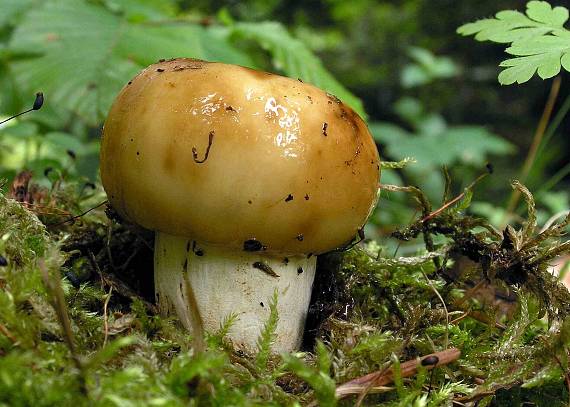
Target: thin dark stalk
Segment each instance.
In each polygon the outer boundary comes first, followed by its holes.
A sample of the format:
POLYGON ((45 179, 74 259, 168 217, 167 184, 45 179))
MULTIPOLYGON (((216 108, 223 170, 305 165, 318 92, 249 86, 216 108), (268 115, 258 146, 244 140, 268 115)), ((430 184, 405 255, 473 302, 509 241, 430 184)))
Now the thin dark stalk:
POLYGON ((6 123, 6 122, 18 117, 25 114, 30 112, 34 110, 35 109, 31 108, 27 110, 19 113, 8 118, 4 120, 0 121, 0 124, 6 123))
POLYGON ((69 218, 63 221, 54 223, 50 223, 45 226, 57 226, 62 225, 69 222, 73 222, 77 219, 82 217, 88 213, 108 203, 108 200, 106 200, 102 202, 93 207, 92 207, 78 215, 72 216, 69 218))
POLYGON ((33 107, 25 111, 19 113, 8 118, 4 120, 0 121, 0 125, 20 116, 35 110, 39 110, 42 106, 44 102, 44 97, 42 92, 38 92, 37 94, 36 92, 36 98, 34 102, 33 107))

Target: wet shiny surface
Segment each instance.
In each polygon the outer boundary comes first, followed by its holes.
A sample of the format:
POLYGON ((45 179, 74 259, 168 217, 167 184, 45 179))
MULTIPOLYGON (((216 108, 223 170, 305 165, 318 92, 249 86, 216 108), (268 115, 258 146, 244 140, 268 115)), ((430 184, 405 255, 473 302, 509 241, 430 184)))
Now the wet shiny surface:
POLYGON ((148 228, 222 245, 241 247, 249 239, 262 240, 268 252, 291 253, 320 253, 336 248, 351 239, 364 222, 376 198, 379 160, 376 148, 364 123, 352 110, 337 99, 310 85, 291 79, 235 66, 191 60, 173 60, 150 66, 122 90, 111 110, 105 126, 101 154, 102 179, 110 201, 122 215, 148 228), (208 136, 212 131, 214 135, 207 160, 200 164, 193 159, 192 148, 201 159, 208 148, 208 136))

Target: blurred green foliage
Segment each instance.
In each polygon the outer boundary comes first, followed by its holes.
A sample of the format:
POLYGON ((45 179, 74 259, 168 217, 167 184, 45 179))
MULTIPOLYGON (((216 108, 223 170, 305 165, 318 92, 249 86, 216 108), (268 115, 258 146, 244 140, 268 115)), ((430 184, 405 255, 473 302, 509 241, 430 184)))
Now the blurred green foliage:
POLYGON ((497 13, 495 18, 481 20, 461 26, 457 32, 463 35, 472 35, 476 33, 475 38, 480 41, 491 41, 501 43, 512 43, 505 51, 515 57, 504 61, 500 65, 507 68, 500 73, 498 79, 501 84, 525 83, 536 73, 543 79, 551 78, 559 74, 562 67, 566 70, 570 71, 570 33, 564 26, 568 19, 569 15, 568 9, 560 6, 552 7, 548 2, 532 0, 527 3, 526 15, 518 11, 512 10, 504 10, 497 13))
MULTIPOLYGON (((41 90, 46 94, 46 105, 41 111, 0 127, 0 177, 10 179, 23 168, 32 170, 37 180, 47 186, 52 181, 41 174, 54 170, 68 177, 96 180, 98 175, 98 141, 101 125, 114 96, 125 83, 143 67, 162 58, 184 56, 233 63, 277 72, 312 83, 336 95, 365 116, 368 111, 370 127, 385 159, 398 161, 410 156, 416 162, 396 171, 384 171, 383 183, 411 183, 421 186, 433 200, 442 193, 443 181, 438 166, 451 167, 458 192, 479 173, 486 162, 492 159, 498 169, 495 181, 488 181, 483 196, 493 209, 499 206, 507 180, 516 174, 517 166, 513 166, 513 153, 524 154, 527 141, 523 138, 498 136, 515 132, 529 137, 536 122, 527 103, 527 113, 505 111, 502 122, 497 123, 497 107, 502 100, 493 84, 489 58, 473 64, 463 60, 467 54, 449 48, 448 44, 459 44, 470 51, 469 41, 454 37, 454 29, 467 18, 475 19, 483 12, 471 6, 459 5, 455 15, 448 14, 443 1, 380 2, 359 0, 349 3, 332 0, 320 3, 269 1, 227 2, 223 1, 93 0, 1 0, 0 28, 0 115, 5 116, 20 111, 28 105, 34 92, 41 90), (430 21, 450 27, 447 31, 436 30, 430 21), (530 126, 522 134, 518 126, 530 126), (519 123, 509 124, 515 114, 519 123)), ((538 197, 552 202, 550 189, 559 189, 569 171, 568 166, 556 169, 556 162, 564 159, 559 138, 551 137, 536 163, 529 185, 548 186, 538 197), (553 175, 545 184, 541 174, 554 166, 553 175)), ((413 212, 406 199, 389 195, 382 211, 372 219, 387 228, 408 221, 413 212)), ((497 3, 483 1, 480 7, 496 11, 497 3)), ((546 217, 552 210, 546 203, 546 217)), ((563 192, 555 195, 564 202, 563 192)))
MULTIPOLYGON (((479 199, 484 200, 498 210, 506 196, 509 180, 519 176, 520 166, 529 147, 543 107, 550 83, 534 80, 521 87, 500 87, 497 81, 498 63, 504 56, 500 47, 477 43, 452 34, 459 26, 509 9, 524 12, 525 2, 513 0, 482 0, 478 2, 439 0, 376 1, 370 0, 307 2, 257 1, 231 2, 219 1, 192 1, 192 6, 205 13, 213 13, 222 8, 239 19, 253 21, 276 19, 284 23, 322 57, 324 62, 340 81, 361 98, 372 121, 388 122, 409 131, 413 130, 393 106, 404 96, 418 99, 427 113, 441 115, 450 126, 484 126, 488 133, 499 135, 517 148, 516 154, 478 154, 478 161, 490 160, 494 165, 495 173, 478 192, 479 199), (424 82, 421 86, 409 87, 409 74, 424 82), (410 50, 422 48, 422 55, 410 50), (435 55, 438 63, 431 63, 435 55)), ((566 194, 570 186, 569 139, 563 135, 570 129, 568 121, 554 119, 526 183, 533 190, 543 190, 537 197, 544 206, 551 190, 566 194)), ((454 190, 458 191, 478 174, 472 163, 458 159, 450 168, 455 181, 454 190)), ((388 196, 388 202, 383 201, 383 224, 392 224, 399 214, 408 220, 411 215, 398 203, 393 203, 388 196)), ((442 185, 435 171, 425 175, 427 183, 421 184, 433 198, 437 191, 431 192, 431 185, 442 185)), ((567 113, 566 100, 554 109, 563 118, 567 113)), ((382 143, 381 152, 386 159, 398 161, 404 157, 387 155, 382 143)), ((569 91, 563 79, 560 95, 564 99, 569 91)), ((552 1, 552 6, 565 6, 564 2, 552 1)), ((518 215, 525 209, 519 204, 518 215)))
POLYGON ((302 42, 294 38, 279 22, 245 23, 235 22, 227 16, 214 24, 198 16, 180 10, 175 1, 88 1, 84 0, 8 1, 2 0, 0 64, 2 96, 0 103, 0 111, 7 115, 25 107, 26 96, 40 90, 46 95, 45 108, 34 116, 6 125, 2 131, 4 145, 2 175, 6 177, 25 167, 41 174, 48 166, 66 170, 92 179, 96 179, 98 150, 97 141, 99 129, 115 96, 123 85, 144 67, 160 59, 184 56, 276 70, 312 83, 338 96, 364 115, 361 102, 341 85, 324 67, 320 61, 302 42), (74 164, 65 158, 67 149, 74 152, 74 164))
MULTIPOLYGON (((0 0, 0 117, 28 108, 36 91, 44 91, 47 102, 42 109, 0 127, 0 177, 10 179, 25 168, 34 171, 34 180, 49 189, 51 214, 32 206, 41 219, 18 203, 0 196, 0 253, 8 262, 0 271, 0 405, 92 405, 113 406, 150 405, 302 405, 317 400, 322 406, 335 405, 337 385, 392 365, 396 376, 395 384, 366 397, 366 402, 385 405, 444 406, 456 401, 480 400, 480 405, 512 405, 529 401, 562 406, 568 396, 562 372, 567 369, 570 334, 568 294, 546 270, 551 259, 569 248, 559 240, 570 220, 559 214, 568 209, 568 140, 560 137, 570 98, 556 111, 529 179, 541 208, 520 184, 515 184, 529 209, 520 229, 508 228, 501 234, 484 221, 463 215, 470 210, 500 225, 505 217, 500 205, 509 178, 517 174, 540 114, 548 83, 533 80, 521 88, 496 86, 500 51, 455 35, 457 26, 522 4, 513 0, 466 2, 443 0, 326 0, 319 2, 271 0, 0 0), (341 98, 366 117, 384 158, 400 162, 384 165, 382 184, 419 185, 425 194, 414 188, 383 190, 380 210, 373 215, 367 235, 382 238, 343 254, 338 268, 330 271, 338 292, 324 304, 333 310, 319 328, 314 352, 275 356, 270 353, 277 316, 274 296, 256 356, 234 352, 226 336, 233 317, 207 337, 207 353, 194 353, 189 336, 172 320, 149 314, 144 298, 103 290, 103 273, 77 240, 111 260, 112 242, 135 246, 133 239, 120 242, 123 230, 95 210, 76 225, 61 225, 61 214, 77 213, 105 199, 99 184, 89 192, 77 186, 98 178, 99 133, 107 111, 118 90, 143 67, 159 59, 183 56, 221 61, 282 73, 317 85, 341 98), (400 362, 450 346, 461 348, 463 357, 454 364, 436 369, 432 378, 422 369, 410 380, 399 377, 400 362), (480 298, 470 297, 471 284, 481 278, 505 289, 515 289, 516 311, 509 320, 480 298), (463 190, 464 198, 432 218, 399 231, 401 238, 413 242, 406 247, 385 236, 415 218, 419 219, 463 190), (459 252, 479 263, 455 278, 443 274, 448 259, 459 252), (483 171, 488 159, 496 163, 495 177, 487 177, 475 195, 469 185, 483 171), (68 314, 72 333, 66 332, 59 316, 68 314), (63 290, 65 301, 57 303, 56 290, 63 290), (535 231, 550 219, 551 228, 535 231), (449 166, 453 178, 439 170, 449 166), (425 242, 413 241, 422 231, 425 242)), ((566 65, 561 49, 559 61, 541 65, 535 55, 548 58, 565 34, 566 13, 535 2, 520 28, 531 37, 530 45, 513 42, 515 58, 503 75, 504 83, 524 82, 537 70, 540 77, 550 76, 566 65), (534 53, 548 36, 549 52, 534 53)), ((495 18, 465 26, 461 32, 485 39, 490 25, 506 30, 495 18)), ((513 40, 511 27, 501 41, 513 40)), ((142 271, 134 266, 122 278, 142 271)), ((351 405, 355 397, 338 403, 351 405)))

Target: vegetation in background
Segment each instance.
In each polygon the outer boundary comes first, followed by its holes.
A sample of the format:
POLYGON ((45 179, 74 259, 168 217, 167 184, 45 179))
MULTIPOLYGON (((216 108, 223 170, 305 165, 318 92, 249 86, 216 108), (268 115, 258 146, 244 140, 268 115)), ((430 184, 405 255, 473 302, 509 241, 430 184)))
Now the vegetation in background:
POLYGON ((474 35, 477 40, 511 44, 505 51, 515 57, 501 62, 500 66, 507 68, 499 74, 498 80, 501 84, 526 83, 536 72, 541 79, 551 78, 559 74, 562 67, 566 70, 570 71, 570 32, 563 27, 569 17, 568 9, 564 7, 552 7, 547 1, 535 1, 527 2, 526 15, 518 11, 510 10, 502 11, 496 14, 496 18, 480 20, 476 22, 466 24, 458 29, 458 33, 465 35, 474 35))
MULTIPOLYGON (((513 159, 514 141, 501 138, 494 129, 449 117, 440 111, 442 101, 457 100, 448 90, 475 73, 422 41, 412 45, 415 34, 423 31, 418 16, 429 11, 424 0, 391 4, 366 0, 323 2, 326 12, 318 22, 312 15, 316 10, 277 0, 230 3, 140 0, 0 0, 0 113, 7 116, 30 104, 30 95, 41 89, 47 95, 45 108, 0 127, 0 175, 6 178, 0 198, 0 406, 263 405, 331 405, 444 406, 456 402, 465 404, 566 406, 569 399, 570 294, 547 269, 556 257, 570 251, 565 235, 570 223, 567 191, 560 187, 567 170, 562 168, 548 179, 534 197, 521 183, 513 182, 513 190, 522 197, 519 212, 497 200, 470 202, 486 189, 505 189, 505 184, 479 174, 489 158, 513 159), (253 356, 235 350, 226 335, 235 317, 230 315, 217 332, 207 334, 205 352, 192 345, 194 339, 172 319, 159 317, 152 301, 152 236, 131 224, 115 222, 112 210, 103 211, 105 196, 96 178, 99 128, 115 93, 142 67, 159 59, 179 56, 210 59, 277 71, 315 84, 335 94, 361 112, 368 106, 371 129, 385 157, 399 162, 384 163, 381 208, 366 229, 372 239, 348 251, 320 256, 303 352, 275 355, 271 353, 279 298, 268 299, 269 316, 253 356), (368 101, 376 83, 389 78, 391 112, 383 117, 368 101), (363 104, 326 69, 325 65, 366 98, 363 104), (382 34, 377 46, 389 61, 383 63, 369 41, 382 34), (499 228, 508 209, 516 214, 511 226, 499 228), (324 65, 313 51, 324 53, 324 65)), ((565 67, 568 10, 531 0, 525 14, 512 11, 461 27, 460 32, 510 44, 514 56, 499 79, 506 83, 523 82, 535 73, 545 78, 565 67)), ((570 106, 566 101, 544 126, 532 168, 544 168, 544 159, 556 159, 556 132, 570 106)))
MULTIPOLYGON (((400 5, 359 0, 349 5, 331 0, 318 6, 249 1, 242 4, 208 2, 187 4, 183 1, 3 0, 0 22, 0 113, 7 115, 22 110, 34 92, 42 89, 50 102, 41 113, 0 128, 2 150, 0 176, 11 179, 23 168, 32 169, 37 180, 46 170, 53 169, 93 181, 97 178, 99 129, 114 95, 141 68, 161 58, 184 56, 222 61, 275 71, 310 82, 331 92, 363 114, 364 104, 334 78, 314 54, 319 51, 330 70, 364 98, 372 129, 382 129, 375 133, 384 159, 398 161, 417 154, 416 163, 386 179, 386 183, 416 183, 433 199, 441 195, 443 183, 436 166, 442 164, 453 168, 454 180, 473 179, 487 160, 494 162, 497 174, 481 194, 495 209, 505 205, 499 201, 510 178, 520 176, 512 170, 513 152, 525 152, 523 136, 535 122, 533 118, 520 112, 516 114, 517 126, 525 122, 526 130, 514 129, 518 137, 508 137, 509 146, 500 138, 514 131, 487 124, 496 112, 513 110, 496 106, 476 124, 472 115, 478 111, 470 95, 479 90, 486 79, 472 72, 476 67, 462 65, 455 59, 429 51, 443 46, 441 37, 429 44, 430 31, 418 22, 432 11, 420 0, 400 5), (427 154, 441 142, 447 142, 449 154, 427 154), (413 149, 404 152, 393 139, 401 136, 413 149), (460 119, 450 109, 461 106, 469 112, 460 119), (450 89, 460 89, 456 95, 449 94, 450 89), (374 104, 382 100, 381 112, 374 104), (376 121, 389 127, 375 127, 376 121), (456 98, 462 95, 464 102, 459 103, 456 98), (291 33, 282 23, 290 25, 291 33)), ((533 189, 549 186, 536 196, 547 209, 546 218, 568 206, 569 196, 558 186, 570 170, 567 165, 552 171, 552 178, 546 183, 538 175, 560 160, 562 137, 551 137, 538 156, 526 183, 533 189)), ((400 198, 389 196, 383 211, 376 216, 378 226, 369 233, 377 237, 383 226, 393 227, 410 219, 412 213, 400 198)), ((468 13, 482 12, 462 5, 450 21, 468 13)), ((491 213, 484 205, 475 205, 486 217, 491 213)), ((458 182, 452 187, 459 192, 465 185, 458 182)), ((452 37, 448 41, 460 44, 469 43, 452 37)), ((485 100, 484 105, 494 105, 497 101, 485 100)), ((450 27, 445 36, 450 37, 455 27, 450 27)))
POLYGON ((226 18, 223 23, 212 24, 193 15, 178 12, 174 1, 64 1, 3 0, 0 24, 0 84, 3 90, 0 100, 0 111, 7 113, 20 110, 28 95, 42 89, 50 102, 42 113, 1 129, 4 146, 2 153, 3 175, 12 177, 18 169, 26 167, 40 174, 48 167, 71 171, 95 180, 97 171, 98 137, 99 128, 116 94, 142 68, 162 58, 185 56, 208 60, 217 60, 251 67, 278 70, 289 76, 303 79, 336 95, 364 115, 361 102, 342 86, 302 42, 294 38, 279 23, 239 23, 226 18), (66 150, 71 150, 77 160, 64 159, 66 150), (269 58, 259 59, 262 50, 269 54, 269 58))

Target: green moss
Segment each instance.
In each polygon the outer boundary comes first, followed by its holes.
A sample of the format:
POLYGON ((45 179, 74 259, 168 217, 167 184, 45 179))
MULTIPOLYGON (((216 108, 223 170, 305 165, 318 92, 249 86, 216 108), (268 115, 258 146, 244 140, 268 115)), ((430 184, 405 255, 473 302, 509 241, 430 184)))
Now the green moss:
MULTIPOLYGON (((138 247, 142 235, 125 225, 109 227, 101 223, 101 214, 88 214, 80 224, 50 234, 35 215, 17 202, 0 197, 0 252, 9 262, 0 272, 0 406, 87 405, 220 405, 302 405, 316 401, 324 406, 355 404, 357 395, 338 400, 334 394, 338 385, 376 371, 392 369, 395 381, 382 388, 362 388, 364 405, 435 406, 478 399, 494 405, 512 405, 525 401, 563 406, 568 396, 562 371, 568 368, 570 294, 545 270, 553 256, 569 249, 560 239, 570 219, 537 234, 532 196, 521 188, 529 207, 528 219, 518 231, 510 227, 500 234, 483 220, 470 218, 455 208, 447 208, 425 222, 421 219, 393 235, 406 241, 424 235, 423 242, 432 249, 411 257, 378 256, 386 251, 376 241, 330 257, 332 278, 320 298, 317 291, 313 302, 329 312, 315 328, 318 342, 305 353, 272 356, 270 349, 278 317, 275 298, 255 355, 234 352, 226 335, 236 316, 230 316, 217 333, 208 333, 206 352, 194 352, 191 338, 174 320, 158 317, 150 300, 124 282, 140 288, 145 275, 137 259, 144 254, 111 263, 108 256, 122 251, 116 247, 138 247), (399 371, 402 362, 453 346, 462 350, 459 361, 429 371, 424 367, 409 378, 399 371), (516 302, 493 307, 472 286, 478 281, 514 292, 516 302), (452 272, 463 256, 472 260, 469 272, 452 272)), ((420 205, 423 219, 432 211, 420 191, 408 188, 420 205)))

